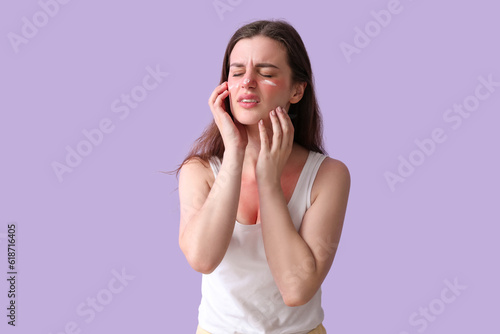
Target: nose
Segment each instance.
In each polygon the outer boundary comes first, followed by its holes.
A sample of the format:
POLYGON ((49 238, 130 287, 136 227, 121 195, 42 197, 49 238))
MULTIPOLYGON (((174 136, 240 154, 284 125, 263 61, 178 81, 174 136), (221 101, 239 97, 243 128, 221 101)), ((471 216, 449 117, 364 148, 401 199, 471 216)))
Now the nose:
POLYGON ((242 79, 240 84, 241 88, 246 88, 255 87, 255 80, 252 73, 247 72, 243 78, 242 79))

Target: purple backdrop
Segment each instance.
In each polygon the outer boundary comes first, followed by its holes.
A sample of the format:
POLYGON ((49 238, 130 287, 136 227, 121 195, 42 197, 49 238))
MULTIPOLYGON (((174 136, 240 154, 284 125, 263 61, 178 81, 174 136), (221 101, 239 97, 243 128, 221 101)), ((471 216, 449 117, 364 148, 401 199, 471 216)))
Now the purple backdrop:
POLYGON ((238 27, 255 19, 284 18, 296 27, 304 40, 312 62, 323 118, 328 155, 344 162, 351 170, 352 186, 341 242, 332 268, 322 287, 327 333, 499 333, 500 272, 498 268, 499 198, 500 47, 498 41, 500 5, 492 1, 338 1, 334 2, 213 0, 207 1, 111 1, 25 0, 0 4, 1 35, 1 83, 0 265, 0 333, 195 333, 201 290, 201 275, 190 268, 178 246, 179 204, 176 177, 158 172, 176 168, 212 117, 206 101, 219 80, 223 53, 228 39, 238 27), (8 228, 15 224, 15 298, 9 298, 8 228), (15 327, 8 325, 9 301, 15 300, 15 327))

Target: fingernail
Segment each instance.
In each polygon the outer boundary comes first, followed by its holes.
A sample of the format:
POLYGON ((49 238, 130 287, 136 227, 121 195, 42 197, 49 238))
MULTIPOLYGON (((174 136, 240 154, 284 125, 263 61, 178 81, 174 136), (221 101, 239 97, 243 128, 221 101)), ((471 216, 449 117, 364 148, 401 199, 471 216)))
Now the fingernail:
POLYGON ((274 110, 272 110, 271 113, 273 116, 276 116, 276 114, 274 110))

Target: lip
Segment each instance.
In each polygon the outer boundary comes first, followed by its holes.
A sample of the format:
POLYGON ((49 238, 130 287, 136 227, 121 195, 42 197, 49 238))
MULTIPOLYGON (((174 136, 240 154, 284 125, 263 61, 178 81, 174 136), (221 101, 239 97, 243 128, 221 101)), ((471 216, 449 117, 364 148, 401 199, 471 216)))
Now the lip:
POLYGON ((248 99, 255 100, 259 102, 260 102, 260 100, 258 96, 253 94, 243 94, 238 97, 237 101, 240 102, 244 99, 248 99))
POLYGON ((238 104, 244 108, 252 108, 258 105, 259 102, 260 104, 260 100, 258 96, 253 94, 244 94, 240 96, 239 96, 237 100, 238 104), (245 99, 251 100, 255 100, 258 102, 243 102, 241 101, 245 99))
POLYGON ((248 109, 256 107, 258 104, 258 102, 250 102, 252 103, 246 102, 239 102, 238 104, 242 107, 248 109))

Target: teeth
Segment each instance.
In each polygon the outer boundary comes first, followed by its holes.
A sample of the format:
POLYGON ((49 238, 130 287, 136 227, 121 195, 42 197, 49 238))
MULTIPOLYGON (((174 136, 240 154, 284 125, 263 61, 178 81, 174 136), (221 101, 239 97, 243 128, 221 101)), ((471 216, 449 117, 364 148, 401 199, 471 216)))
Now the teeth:
POLYGON ((241 102, 248 103, 255 103, 259 102, 257 100, 247 99, 242 99, 241 102))

